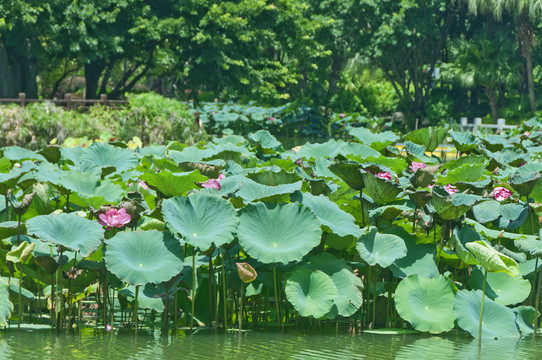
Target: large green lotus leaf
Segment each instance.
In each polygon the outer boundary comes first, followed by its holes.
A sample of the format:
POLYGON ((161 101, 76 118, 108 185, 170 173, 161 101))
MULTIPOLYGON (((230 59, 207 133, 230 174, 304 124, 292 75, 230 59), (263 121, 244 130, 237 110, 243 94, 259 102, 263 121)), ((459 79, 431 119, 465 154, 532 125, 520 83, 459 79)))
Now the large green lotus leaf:
POLYGON ((391 131, 382 132, 375 134, 365 128, 352 128, 349 133, 363 144, 364 144, 378 151, 385 149, 389 145, 394 143, 400 138, 391 131))
POLYGON ((364 158, 371 157, 378 157, 382 154, 370 147, 359 143, 349 142, 342 146, 339 153, 344 156, 348 156, 350 155, 356 157, 364 158))
POLYGON ((300 178, 297 174, 285 171, 279 168, 271 170, 266 169, 260 170, 256 172, 249 172, 246 176, 251 179, 261 184, 269 186, 276 186, 284 184, 290 184, 300 180, 300 178))
POLYGON ((425 163, 432 160, 427 156, 426 155, 426 150, 425 146, 416 144, 410 141, 406 141, 405 143, 404 150, 406 151, 408 159, 413 159, 416 161, 421 161, 425 163))
POLYGON ((151 230, 152 231, 121 232, 110 239, 105 241, 106 247, 104 258, 107 269, 121 280, 133 285, 143 285, 150 282, 155 284, 166 281, 180 273, 183 267, 183 251, 178 240, 168 233, 151 230))
POLYGON ((501 135, 496 135, 490 134, 483 137, 482 140, 486 148, 491 151, 494 152, 502 150, 504 147, 509 145, 509 141, 505 137, 501 135))
POLYGON ((9 301, 9 291, 7 283, 0 279, 0 326, 4 327, 8 325, 8 321, 14 308, 13 304, 9 301))
POLYGON ((282 144, 272 135, 266 130, 259 130, 254 133, 249 134, 248 139, 256 143, 258 147, 262 152, 266 154, 283 151, 282 144))
POLYGON ((457 150, 463 153, 468 152, 476 147, 480 142, 479 138, 473 134, 469 132, 460 132, 452 131, 450 134, 451 139, 457 150))
POLYGON ((311 316, 315 318, 320 318, 326 315, 331 309, 334 304, 334 300, 338 295, 338 291, 331 277, 319 270, 313 271, 306 268, 300 268, 292 273, 286 282, 285 291, 286 297, 298 312, 302 316, 306 317, 311 316))
MULTIPOLYGON (((153 310, 160 313, 164 311, 165 306, 162 297, 165 293, 165 288, 161 283, 157 286, 151 283, 148 283, 139 289, 138 294, 138 309, 153 310)), ((129 302, 133 302, 135 298, 136 287, 132 285, 128 285, 119 291, 119 294, 125 296, 129 302)))
POLYGON ((80 252, 81 256, 85 257, 96 251, 101 244, 104 234, 103 227, 96 221, 91 221, 74 214, 67 214, 63 213, 58 215, 41 215, 28 220, 26 223, 28 234, 36 236, 42 240, 50 242, 56 245, 60 245, 68 249, 80 252))
POLYGON ((526 219, 528 214, 528 207, 518 204, 512 203, 500 206, 500 214, 501 216, 498 222, 499 228, 507 230, 514 230, 520 227, 526 219))
POLYGON ((511 166, 517 166, 523 162, 528 160, 528 156, 524 152, 524 151, 518 148, 513 146, 509 146, 500 151, 493 153, 486 152, 486 157, 490 158, 490 162, 500 167, 511 166))
POLYGON ((405 137, 405 141, 410 141, 415 144, 422 145, 426 148, 427 151, 432 152, 439 146, 444 139, 447 133, 447 129, 443 128, 433 127, 426 127, 408 133, 405 137))
POLYGON ((409 198, 418 208, 422 208, 423 207, 430 201, 432 196, 432 192, 425 190, 417 190, 417 191, 409 193, 409 198))
MULTIPOLYGON (((4 239, 12 236, 17 235, 18 231, 17 232, 18 222, 16 221, 2 221, 4 222, 0 222, 0 239, 4 239)), ((21 231, 24 232, 24 229, 21 231)))
POLYGON ((434 165, 430 166, 426 166, 425 168, 421 168, 416 171, 410 179, 411 184, 416 188, 420 187, 422 188, 426 187, 432 183, 435 177, 436 172, 440 169, 440 165, 434 165))
POLYGON ((114 168, 118 173, 130 170, 136 167, 139 161, 137 156, 134 151, 128 149, 124 149, 105 143, 94 142, 83 154, 80 159, 80 168, 82 172, 94 172, 98 169, 110 167, 114 168))
POLYGON ((19 180, 23 175, 24 174, 19 168, 15 168, 9 173, 0 173, 0 194, 2 195, 6 195, 9 189, 13 189, 19 180))
POLYGON ((258 183, 248 178, 241 178, 242 185, 240 191, 237 191, 236 196, 242 198, 246 203, 268 198, 278 195, 290 194, 298 190, 301 190, 302 182, 300 181, 293 183, 289 184, 285 184, 274 186, 269 186, 258 183))
MULTIPOLYGON (((513 277, 503 273, 497 273, 489 272, 487 276, 486 289, 486 296, 499 303, 505 305, 513 305, 523 302, 529 295, 531 291, 531 286, 529 281, 524 279, 520 276, 513 277)), ((473 290, 483 290, 484 274, 482 269, 478 266, 473 268, 469 280, 469 284, 473 290)))
POLYGON ((353 216, 339 208, 337 204, 333 202, 327 197, 323 195, 316 196, 306 193, 296 192, 292 197, 292 201, 298 201, 309 208, 315 214, 322 225, 329 228, 334 233, 342 237, 348 236, 349 235, 357 237, 361 236, 362 232, 359 227, 355 224, 355 220, 353 216))
POLYGON ((90 173, 85 173, 73 170, 75 171, 64 172, 57 178, 57 183, 50 181, 54 184, 60 185, 61 187, 74 193, 79 197, 85 199, 91 199, 94 197, 102 197, 107 202, 117 202, 121 200, 124 194, 124 191, 120 185, 113 184, 110 180, 105 180, 101 183, 99 177, 90 173))
POLYGON ((341 148, 345 143, 345 142, 341 140, 337 141, 332 139, 324 143, 317 143, 313 144, 309 143, 304 144, 299 151, 296 156, 299 158, 307 158, 305 159, 316 158, 314 159, 329 157, 333 158, 338 154, 341 148))
POLYGON ((247 252, 250 256, 264 263, 272 263, 281 262, 285 264, 291 261, 299 261, 313 248, 320 244, 322 232, 320 223, 314 213, 305 206, 296 203, 271 205, 267 206, 263 203, 259 202, 245 206, 241 212, 238 233, 239 243, 247 252))
POLYGON ((373 209, 369 210, 369 218, 380 218, 384 219, 388 221, 393 221, 398 216, 405 212, 413 211, 414 209, 405 205, 395 204, 393 205, 388 205, 377 207, 373 209))
POLYGON ((0 157, 0 174, 5 173, 9 173, 12 168, 11 160, 10 162, 9 159, 2 157, 0 157))
POLYGON ((363 178, 365 185, 366 193, 378 204, 384 205, 392 201, 396 200, 397 196, 402 191, 401 187, 397 184, 391 181, 379 178, 370 173, 364 173, 363 178))
MULTIPOLYGON (((399 157, 386 157, 381 155, 377 157, 370 156, 365 158, 360 158, 361 161, 365 163, 370 163, 375 164, 379 166, 383 166, 397 173, 401 173, 408 167, 407 163, 403 158, 399 157)), ((359 157, 353 157, 353 160, 355 160, 359 157)))
POLYGON ((361 258, 371 266, 375 266, 377 264, 384 268, 389 266, 397 260, 406 256, 407 250, 404 240, 398 236, 391 234, 379 234, 377 227, 371 227, 366 233, 359 238, 356 244, 356 248, 361 258))
POLYGON ((465 218, 465 223, 473 227, 475 231, 483 235, 489 239, 493 240, 502 239, 519 240, 528 239, 532 239, 537 240, 538 238, 537 236, 522 234, 518 233, 506 232, 502 230, 496 230, 490 229, 475 221, 469 218, 465 218))
POLYGON ((47 161, 45 157, 33 151, 16 146, 9 146, 2 149, 3 153, 3 157, 4 157, 12 161, 32 160, 47 161))
POLYGON ((390 269, 395 277, 402 278, 415 274, 421 277, 430 278, 440 275, 435 262, 436 251, 435 250, 435 245, 418 243, 416 236, 409 234, 403 227, 395 226, 386 230, 385 233, 389 233, 397 236, 403 239, 407 249, 407 253, 405 257, 396 260, 390 267, 390 269))
POLYGON ((429 279, 421 277, 417 275, 410 275, 402 280, 397 287, 394 299, 398 313, 402 318, 406 320, 418 331, 427 331, 433 333, 438 333, 451 330, 454 326, 455 317, 453 311, 454 299, 454 295, 451 281, 442 275, 429 279))
POLYGON ((542 241, 533 239, 525 239, 521 240, 518 240, 514 242, 514 243, 518 249, 522 251, 530 254, 534 257, 541 257, 542 255, 542 241))
POLYGON ((338 176, 331 171, 328 168, 333 161, 326 158, 317 158, 314 162, 312 169, 314 174, 311 174, 309 179, 307 176, 308 174, 304 176, 307 180, 314 181, 313 176, 314 175, 318 178, 327 178, 339 180, 338 176))
POLYGON ((164 220, 170 231, 181 234, 186 242, 205 251, 214 244, 220 246, 229 243, 233 240, 239 221, 234 207, 230 202, 218 196, 200 192, 190 194, 188 197, 175 197, 164 201, 162 205, 162 211, 164 220))
POLYGON ((334 233, 326 233, 325 237, 325 241, 326 245, 333 249, 338 250, 346 250, 350 248, 356 239, 355 237, 351 236, 341 237, 337 235, 334 233))
POLYGON ((512 309, 516 315, 516 323, 520 332, 523 336, 534 333, 533 323, 534 324, 536 320, 537 322, 536 309, 530 306, 526 306, 522 305, 512 309))
MULTIPOLYGON (((514 311, 492 300, 486 296, 484 304, 482 319, 482 338, 494 339, 495 338, 501 338, 520 337, 516 324, 514 311)), ((479 290, 475 291, 461 290, 456 293, 454 304, 454 313, 457 319, 458 325, 464 330, 468 332, 474 337, 478 337, 482 292, 479 290)))
POLYGON ((511 186, 522 196, 528 196, 533 190, 537 182, 541 177, 540 173, 536 172, 529 173, 518 173, 510 176, 508 181, 511 186))
POLYGON ((363 286, 361 279, 354 274, 351 268, 344 259, 338 259, 334 256, 328 253, 322 253, 322 254, 312 257, 307 265, 307 267, 313 270, 318 270, 322 271, 331 277, 338 291, 337 297, 333 300, 334 304, 331 313, 346 317, 350 316, 356 312, 362 305, 362 295, 360 290, 363 286))
POLYGON ((511 276, 516 276, 520 274, 517 263, 511 258, 499 252, 484 241, 480 240, 466 243, 465 247, 472 252, 482 267, 489 272, 503 272, 511 276))
POLYGON ((487 200, 489 201, 484 201, 474 206, 472 210, 474 217, 479 223, 485 223, 493 221, 497 219, 501 215, 500 210, 500 206, 501 206, 499 202, 495 200, 487 200))
POLYGON ((360 170, 362 169, 362 165, 357 162, 351 161, 340 161, 332 163, 329 167, 329 170, 335 174, 349 186, 355 190, 360 191, 364 187, 363 176, 360 170))
POLYGON ((203 182, 208 179, 199 173, 198 169, 187 173, 173 173, 167 170, 163 170, 158 173, 154 171, 148 171, 139 178, 146 182, 148 186, 155 190, 160 191, 165 197, 184 196, 191 190, 197 188, 195 182, 203 182))
POLYGON ((480 199, 480 197, 473 195, 460 193, 456 193, 450 196, 443 188, 433 187, 433 194, 431 202, 433 205, 438 215, 444 220, 451 220, 459 218, 474 206, 480 199))
POLYGON ((460 259, 464 264, 471 265, 475 265, 479 263, 472 253, 466 248, 465 244, 473 241, 486 240, 482 236, 471 227, 467 225, 461 226, 461 230, 456 226, 453 231, 453 236, 452 238, 455 245, 455 249, 460 259))
POLYGON ((474 182, 480 179, 483 174, 485 170, 486 166, 485 164, 464 164, 464 165, 451 169, 444 175, 439 177, 435 183, 443 185, 446 184, 453 184, 457 182, 474 182))
POLYGON ((196 147, 193 146, 184 148, 182 151, 171 150, 169 153, 169 157, 173 159, 176 163, 195 162, 199 162, 204 159, 212 156, 217 154, 219 151, 215 149, 200 149, 196 147))

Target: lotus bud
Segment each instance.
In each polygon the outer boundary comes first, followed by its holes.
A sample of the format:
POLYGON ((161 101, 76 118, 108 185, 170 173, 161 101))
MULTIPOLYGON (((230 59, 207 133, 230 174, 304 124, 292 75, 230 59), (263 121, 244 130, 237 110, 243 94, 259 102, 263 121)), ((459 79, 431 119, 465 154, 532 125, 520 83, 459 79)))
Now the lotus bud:
POLYGON ((245 262, 243 263, 236 263, 237 268, 239 276, 244 283, 249 283, 255 280, 257 276, 257 272, 256 271, 252 266, 245 262))
POLYGON ((36 193, 34 190, 32 193, 26 194, 20 202, 16 200, 11 191, 12 190, 8 190, 8 194, 7 195, 12 207, 14 212, 18 215, 24 215, 30 206, 34 197, 36 193))

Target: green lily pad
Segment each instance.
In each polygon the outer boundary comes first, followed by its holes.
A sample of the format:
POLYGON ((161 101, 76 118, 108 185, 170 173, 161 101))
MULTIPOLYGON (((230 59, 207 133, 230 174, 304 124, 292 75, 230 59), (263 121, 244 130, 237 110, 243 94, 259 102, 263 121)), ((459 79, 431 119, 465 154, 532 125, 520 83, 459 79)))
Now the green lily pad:
POLYGON ((442 275, 429 279, 420 277, 417 275, 410 275, 401 281, 398 286, 395 293, 395 300, 396 308, 400 316, 411 324, 413 328, 419 331, 427 331, 433 333, 438 333, 451 330, 454 326, 455 317, 453 311, 454 299, 454 295, 451 281, 442 275))
POLYGON ((450 196, 444 189, 435 186, 433 189, 433 196, 431 201, 438 215, 444 220, 453 220, 458 218, 464 214, 474 206, 480 199, 480 197, 473 195, 460 193, 456 193, 450 196))
POLYGON ((8 321, 14 308, 13 304, 9 301, 9 292, 7 283, 0 279, 0 326, 4 327, 8 325, 8 321))
POLYGON ((489 201, 484 201, 472 207, 474 218, 480 223, 485 223, 493 221, 497 219, 501 215, 500 210, 500 206, 501 206, 499 202, 494 200, 487 200, 489 201))
POLYGON ((345 142, 341 140, 337 141, 332 139, 324 143, 317 143, 313 144, 309 143, 304 144, 299 151, 296 156, 299 158, 305 158, 309 159, 312 158, 319 159, 317 158, 335 157, 339 152, 341 148, 345 143, 345 142))
POLYGON ((35 246, 35 244, 31 244, 25 241, 23 241, 17 246, 14 245, 11 251, 6 254, 6 260, 14 263, 25 262, 30 257, 35 246))
POLYGON ((520 332, 523 336, 534 333, 534 329, 533 325, 537 318, 535 307, 527 306, 522 305, 512 309, 516 315, 516 323, 520 332))
POLYGON ((517 192, 522 196, 528 196, 533 190, 537 182, 541 177, 541 174, 537 172, 532 172, 528 173, 518 173, 514 175, 510 176, 508 182, 514 189, 517 192))
POLYGON ((282 144, 272 135, 266 130, 259 130, 254 133, 248 134, 248 139, 256 143, 262 152, 267 154, 268 153, 279 152, 283 151, 282 144))
POLYGON ((407 249, 407 253, 405 257, 396 260, 390 267, 390 269, 395 277, 402 278, 415 274, 421 277, 430 278, 440 275, 435 262, 436 252, 434 244, 426 244, 418 243, 416 236, 408 233, 404 228, 397 226, 385 230, 385 233, 389 233, 397 236, 403 239, 407 249))
MULTIPOLYGON (((482 318, 482 338, 487 338, 491 339, 498 338, 514 338, 520 336, 515 320, 516 316, 512 310, 492 300, 486 296, 484 302, 484 306, 482 318)), ((454 313, 456 316, 458 325, 464 330, 468 332, 474 337, 478 337, 482 292, 479 290, 475 291, 461 290, 456 293, 454 304, 454 313)))
POLYGON ((442 142, 446 136, 448 130, 444 128, 432 127, 426 127, 408 133, 405 137, 405 140, 410 141, 415 144, 423 145, 428 152, 433 152, 442 142))
MULTIPOLYGON (((165 288, 161 283, 158 286, 151 283, 147 283, 139 289, 138 294, 138 309, 149 310, 153 310, 161 314, 165 310, 164 301, 161 295, 165 294, 165 288)), ((135 297, 136 287, 132 285, 128 285, 119 291, 119 295, 125 296, 128 301, 131 302, 135 301, 135 297)))
POLYGON ((359 227, 355 224, 355 220, 353 216, 339 208, 339 206, 324 195, 316 196, 306 193, 296 192, 292 197, 292 199, 300 202, 314 212, 322 226, 328 227, 331 231, 341 237, 351 236, 360 237, 362 232, 359 227))
POLYGON ((331 309, 334 303, 333 301, 338 295, 337 289, 331 277, 319 270, 313 271, 306 268, 300 268, 292 273, 286 282, 285 291, 286 297, 298 312, 302 316, 320 318, 326 315, 331 309))
POLYGON ((97 169, 107 168, 109 167, 113 168, 115 172, 122 172, 130 170, 136 167, 139 161, 134 151, 128 149, 124 149, 104 143, 95 142, 84 151, 81 157, 79 166, 82 172, 92 172, 96 173, 97 169))
POLYGON ((466 243, 482 240, 486 239, 468 225, 463 225, 460 230, 458 227, 454 228, 452 238, 454 242, 456 252, 463 263, 469 265, 477 265, 478 263, 477 259, 474 256, 466 247, 466 243))
POLYGON ((518 249, 524 252, 531 254, 532 256, 536 256, 541 257, 542 255, 542 241, 538 240, 530 239, 525 239, 523 240, 518 240, 514 243, 518 249))
POLYGON ((41 215, 28 220, 26 223, 29 235, 34 235, 44 241, 59 245, 71 250, 80 252, 81 256, 86 257, 96 250, 101 244, 104 234, 103 227, 96 221, 91 221, 74 214, 67 214, 63 213, 58 215, 41 215))
POLYGON ((133 285, 144 285, 148 283, 153 283, 157 284, 168 280, 180 273, 183 267, 183 251, 178 240, 168 233, 151 230, 152 231, 139 231, 127 233, 123 232, 119 233, 112 238, 105 241, 106 247, 106 251, 104 257, 107 269, 121 280, 133 285))
POLYGON ((476 147, 480 142, 479 138, 473 134, 469 132, 460 132, 452 131, 450 134, 453 143, 457 150, 463 153, 468 152, 476 148, 476 147))
POLYGON ((3 157, 4 157, 12 161, 32 160, 47 161, 45 157, 33 151, 16 146, 3 147, 3 157))
POLYGON ((499 228, 507 230, 514 230, 520 227, 526 219, 528 214, 528 207, 518 204, 512 203, 500 206, 500 217, 498 222, 499 228))
POLYGON ((366 233, 359 238, 356 244, 356 248, 361 258, 371 266, 378 264, 382 267, 387 267, 393 264, 398 259, 405 257, 407 253, 407 249, 404 240, 398 236, 391 234, 379 234, 377 227, 371 227, 366 233))
POLYGON ((186 196, 189 190, 197 188, 196 182, 203 182, 208 179, 199 173, 198 169, 187 173, 173 173, 167 170, 163 170, 158 173, 154 171, 148 171, 139 178, 146 182, 148 186, 154 190, 160 191, 165 197, 186 196))
POLYGON ((191 194, 187 197, 175 197, 164 201, 162 205, 162 211, 165 222, 170 230, 174 232, 182 235, 186 242, 203 250, 208 249, 214 243, 217 247, 229 243, 233 240, 239 221, 234 207, 230 202, 218 196, 212 195, 205 193, 197 192, 191 194))
POLYGON ((349 186, 353 189, 359 191, 364 188, 363 175, 360 170, 362 169, 362 165, 357 162, 351 161, 339 161, 329 165, 329 170, 335 174, 349 186))
MULTIPOLYGON (((531 286, 529 281, 524 279, 520 276, 513 277, 503 273, 498 273, 490 272, 487 274, 486 291, 485 295, 499 303, 505 305, 513 305, 523 302, 529 295, 531 291, 531 286)), ((479 266, 473 268, 469 279, 469 283, 472 289, 477 290, 483 290, 484 275, 482 270, 479 266)))
POLYGON ((322 232, 320 223, 315 215, 306 206, 294 203, 288 204, 279 204, 267 207, 264 203, 258 202, 246 206, 241 210, 238 232, 239 243, 247 252, 250 256, 264 263, 272 263, 281 262, 285 264, 291 261, 299 261, 312 249, 320 243, 322 232))

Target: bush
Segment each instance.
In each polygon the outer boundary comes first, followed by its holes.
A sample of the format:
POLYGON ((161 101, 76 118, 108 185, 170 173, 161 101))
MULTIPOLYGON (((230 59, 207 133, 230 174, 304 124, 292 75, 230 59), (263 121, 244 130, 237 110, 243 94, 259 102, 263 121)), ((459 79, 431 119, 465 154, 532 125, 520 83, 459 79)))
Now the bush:
POLYGON ((129 96, 129 103, 125 108, 116 110, 98 105, 90 107, 88 112, 67 111, 48 102, 34 103, 24 108, 14 105, 0 107, 0 146, 16 145, 33 148, 40 148, 52 141, 62 142, 69 137, 77 138, 84 137, 89 139, 116 140, 127 141, 138 135, 144 144, 155 143, 163 143, 167 140, 177 140, 191 145, 205 137, 204 131, 195 124, 193 116, 188 106, 180 102, 151 93, 129 96))

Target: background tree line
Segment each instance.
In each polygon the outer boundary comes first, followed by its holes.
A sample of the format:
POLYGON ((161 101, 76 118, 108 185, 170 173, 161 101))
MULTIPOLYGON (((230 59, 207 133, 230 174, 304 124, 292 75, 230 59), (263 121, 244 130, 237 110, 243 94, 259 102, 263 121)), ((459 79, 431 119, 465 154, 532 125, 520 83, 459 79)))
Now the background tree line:
POLYGON ((121 98, 128 92, 152 90, 170 97, 200 100, 221 99, 274 105, 292 101, 338 111, 384 116, 400 109, 411 124, 417 119, 427 119, 431 122, 445 121, 450 116, 483 116, 521 119, 536 113, 540 100, 542 51, 535 45, 542 26, 542 0, 305 0, 242 0, 230 1, 208 0, 87 0, 10 0, 0 2, 0 97, 16 97, 18 92, 26 92, 28 97, 50 98, 71 90, 68 85, 79 78, 82 97, 97 98, 102 92, 113 98, 121 98))

